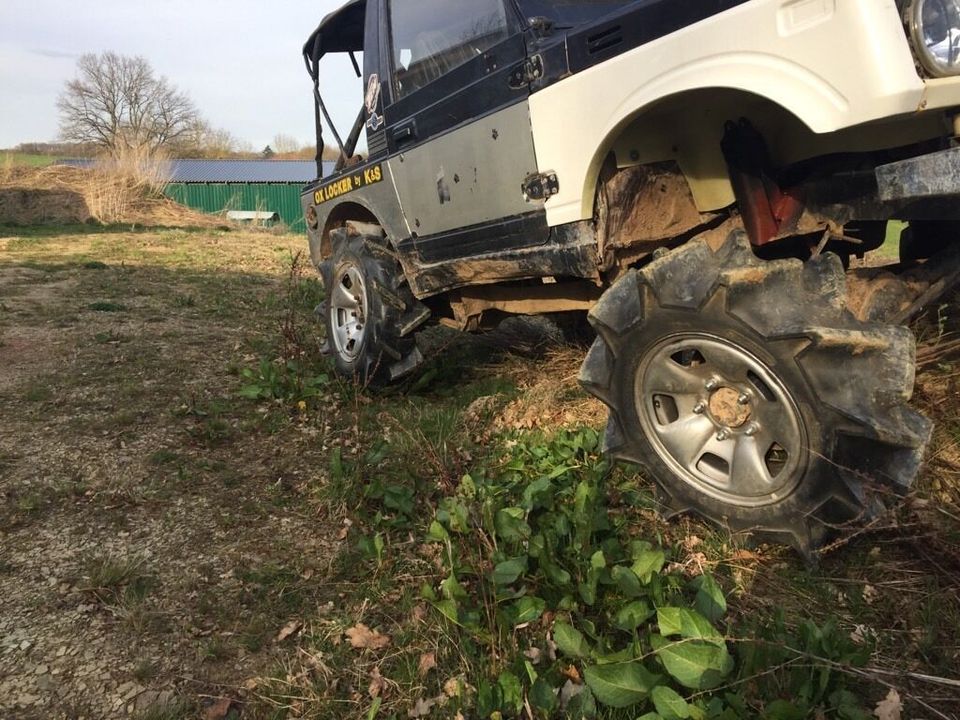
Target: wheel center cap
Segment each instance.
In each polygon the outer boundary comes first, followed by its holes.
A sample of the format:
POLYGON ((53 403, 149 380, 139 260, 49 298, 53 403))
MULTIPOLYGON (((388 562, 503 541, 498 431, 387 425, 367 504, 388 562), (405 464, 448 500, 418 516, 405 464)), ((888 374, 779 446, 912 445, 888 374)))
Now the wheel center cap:
POLYGON ((740 393, 731 387, 720 387, 712 393, 709 400, 709 409, 712 416, 716 421, 730 428, 738 428, 744 425, 751 417, 750 404, 743 404, 739 403, 740 393))

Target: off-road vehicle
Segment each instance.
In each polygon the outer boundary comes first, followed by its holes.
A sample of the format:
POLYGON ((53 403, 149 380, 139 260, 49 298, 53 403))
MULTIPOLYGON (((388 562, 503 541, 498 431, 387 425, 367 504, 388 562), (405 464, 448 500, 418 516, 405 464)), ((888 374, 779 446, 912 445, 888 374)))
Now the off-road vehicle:
POLYGON ((908 489, 918 471, 932 424, 909 406, 915 374, 915 340, 906 323, 958 280, 960 214, 960 0, 352 0, 325 18, 303 47, 316 104, 318 177, 326 124, 341 151, 335 168, 303 191, 311 254, 327 289, 323 317, 335 367, 366 382, 387 382, 411 372, 422 360, 415 333, 431 322, 478 331, 507 315, 587 311, 597 337, 581 368, 582 385, 611 408, 605 446, 613 456, 636 463, 657 483, 670 510, 694 512, 734 530, 751 530, 810 551, 834 528, 871 510, 876 488, 908 489), (330 53, 348 53, 366 92, 355 123, 345 139, 333 129, 320 93, 322 59, 330 53), (900 262, 881 268, 853 260, 879 248, 894 227, 902 227, 900 262), (365 131, 367 157, 354 155, 365 131))

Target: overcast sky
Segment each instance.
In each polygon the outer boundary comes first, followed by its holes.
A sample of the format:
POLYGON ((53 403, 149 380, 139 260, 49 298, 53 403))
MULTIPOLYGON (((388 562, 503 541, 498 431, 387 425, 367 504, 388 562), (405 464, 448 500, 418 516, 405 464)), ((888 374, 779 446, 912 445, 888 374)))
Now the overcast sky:
MULTIPOLYGON (((311 86, 300 55, 303 42, 325 15, 342 4, 343 0, 91 0, 0 0, 0 95, 3 99, 0 115, 0 148, 12 147, 22 142, 55 140, 59 129, 55 102, 65 82, 74 76, 76 58, 83 53, 109 51, 145 57, 157 72, 188 93, 208 122, 261 149, 280 132, 310 143, 314 137, 311 86)), ((362 88, 348 61, 329 57, 322 64, 324 99, 331 108, 341 134, 345 136, 362 103, 362 88)))

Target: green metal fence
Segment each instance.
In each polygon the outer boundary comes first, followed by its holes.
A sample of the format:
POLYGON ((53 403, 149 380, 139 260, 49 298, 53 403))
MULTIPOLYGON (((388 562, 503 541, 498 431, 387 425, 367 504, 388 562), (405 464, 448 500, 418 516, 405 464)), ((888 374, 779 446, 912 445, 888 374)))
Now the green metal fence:
POLYGON ((220 213, 227 210, 258 210, 278 213, 281 219, 292 231, 305 231, 305 224, 300 204, 301 184, 273 183, 254 184, 250 183, 171 183, 166 186, 166 195, 179 203, 206 213, 220 213))

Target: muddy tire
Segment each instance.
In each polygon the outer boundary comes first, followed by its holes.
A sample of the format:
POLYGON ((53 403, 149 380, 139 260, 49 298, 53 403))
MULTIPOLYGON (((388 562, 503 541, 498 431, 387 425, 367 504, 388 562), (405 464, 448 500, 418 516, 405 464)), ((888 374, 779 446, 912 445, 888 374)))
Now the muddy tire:
POLYGON ((589 316, 598 336, 581 368, 580 383, 611 408, 604 446, 615 458, 635 463, 657 484, 669 513, 695 512, 719 526, 787 543, 808 555, 831 535, 831 530, 869 513, 881 494, 908 489, 917 473, 932 427, 927 419, 908 408, 914 380, 914 339, 908 328, 859 322, 846 309, 846 280, 840 259, 830 253, 804 263, 798 260, 761 261, 754 255, 743 232, 735 232, 716 252, 702 241, 691 242, 624 276, 606 292, 589 316))
POLYGON ((427 309, 413 297, 399 264, 380 237, 371 235, 349 236, 345 230, 335 230, 330 234, 335 251, 320 267, 326 295, 324 305, 319 309, 324 321, 327 335, 325 350, 331 355, 336 369, 341 375, 356 379, 363 385, 384 385, 409 373, 421 363, 422 357, 415 343, 414 332, 429 316, 427 309))

